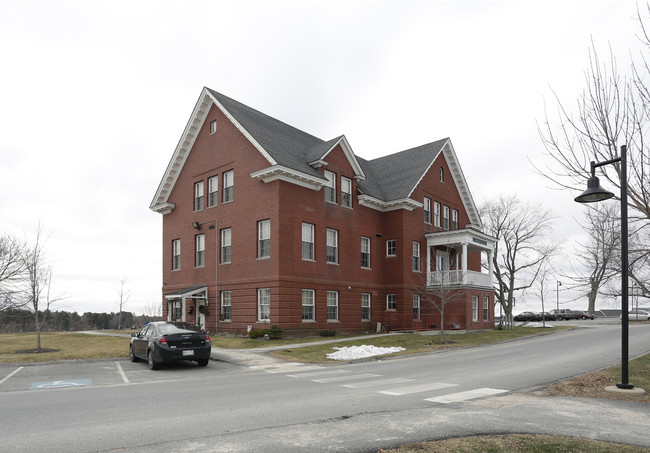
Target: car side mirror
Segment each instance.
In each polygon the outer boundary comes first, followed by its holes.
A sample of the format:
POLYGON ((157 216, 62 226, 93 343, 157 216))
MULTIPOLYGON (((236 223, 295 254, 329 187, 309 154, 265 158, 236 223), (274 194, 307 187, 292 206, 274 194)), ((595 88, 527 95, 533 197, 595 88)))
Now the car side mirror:
POLYGON ((133 333, 132 332, 131 337, 137 337, 140 335, 137 333, 133 333))

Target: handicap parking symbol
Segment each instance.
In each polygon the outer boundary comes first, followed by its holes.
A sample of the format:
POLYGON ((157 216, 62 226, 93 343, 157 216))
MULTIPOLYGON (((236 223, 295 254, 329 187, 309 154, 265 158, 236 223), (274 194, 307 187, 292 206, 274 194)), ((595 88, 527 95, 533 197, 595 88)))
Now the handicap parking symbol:
POLYGON ((79 380, 63 380, 40 382, 34 383, 29 389, 38 389, 59 388, 81 386, 92 385, 92 379, 81 379, 79 380))

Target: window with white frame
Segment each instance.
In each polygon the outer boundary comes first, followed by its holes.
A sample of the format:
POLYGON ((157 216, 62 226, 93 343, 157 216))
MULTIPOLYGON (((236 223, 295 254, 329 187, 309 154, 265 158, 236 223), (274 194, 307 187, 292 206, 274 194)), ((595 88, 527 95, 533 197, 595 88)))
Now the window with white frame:
POLYGON ((369 293, 361 293, 361 321, 371 321, 371 297, 369 293))
POLYGON ((211 135, 215 133, 216 133, 217 127, 217 122, 218 121, 214 120, 210 122, 210 133, 211 135))
POLYGON ((440 167, 440 182, 444 182, 444 168, 442 167, 440 167))
POLYGON ((420 318, 420 295, 414 294, 413 297, 413 319, 415 320, 419 320, 420 318))
POLYGON ((327 321, 338 321, 338 291, 327 291, 327 321))
POLYGON ((271 236, 270 227, 271 227, 269 219, 258 222, 258 258, 266 258, 270 257, 270 244, 271 236))
POLYGON ((324 189, 325 193, 325 201, 333 203, 336 203, 336 174, 333 172, 324 169, 324 175, 327 180, 327 182, 324 189))
POLYGON ((370 267, 370 238, 366 237, 361 237, 361 267, 369 269, 370 267))
POLYGON ((396 294, 387 294, 387 299, 386 297, 387 302, 386 309, 389 310, 396 310, 396 294))
POLYGON ((434 226, 439 227, 441 226, 441 220, 440 203, 436 201, 434 201, 434 226))
POLYGON ((478 296, 472 296, 472 320, 473 322, 477 322, 479 318, 479 307, 478 303, 479 299, 478 296))
POLYGON ((489 297, 485 296, 484 295, 483 302, 483 321, 489 321, 489 297))
POLYGON ((232 232, 231 228, 226 228, 221 230, 221 263, 223 264, 231 262, 231 250, 232 232))
POLYGON ((262 322, 266 321, 270 321, 270 288, 264 288, 262 289, 258 289, 258 321, 262 322))
POLYGON ((314 225, 307 223, 302 223, 302 260, 314 260, 314 225))
POLYGON ((204 205, 204 181, 199 181, 194 184, 194 211, 199 211, 203 209, 204 205))
POLYGON ((179 299, 177 299, 172 302, 172 314, 171 321, 182 321, 183 312, 182 307, 182 301, 179 299))
POLYGON ((232 317, 232 313, 231 302, 232 304, 231 295, 231 291, 221 291, 221 321, 231 321, 232 317))
POLYGON ((458 219, 458 212, 456 209, 452 209, 452 228, 453 230, 457 230, 459 228, 458 219))
POLYGON ((302 321, 315 321, 315 291, 311 289, 302 289, 302 321))
POLYGON ((444 230, 449 230, 450 223, 450 219, 449 217, 450 213, 450 209, 448 206, 444 206, 443 209, 443 216, 444 226, 444 230))
POLYGON ((195 236, 196 240, 195 244, 197 244, 195 248, 196 252, 195 267, 203 267, 205 264, 205 234, 200 234, 195 236))
POLYGON ((413 245, 413 252, 412 267, 413 271, 420 271, 420 243, 414 240, 413 245))
POLYGON ((176 239, 172 241, 172 270, 179 270, 181 265, 181 239, 176 239))
POLYGON ((386 255, 389 256, 395 256, 396 254, 396 241, 395 239, 391 239, 386 241, 386 255))
POLYGON ((424 222, 428 224, 431 224, 431 199, 427 197, 424 197, 424 201, 423 205, 424 211, 424 222))
POLYGON ((218 205, 218 175, 214 175, 208 179, 208 207, 212 207, 218 205))
POLYGON ((223 201, 224 203, 233 201, 234 197, 234 169, 223 173, 223 201))
POLYGON ((352 180, 346 177, 341 176, 341 190, 342 196, 341 204, 342 206, 352 208, 352 180))
POLYGON ((329 263, 338 263, 338 232, 339 231, 327 228, 327 261, 329 263))

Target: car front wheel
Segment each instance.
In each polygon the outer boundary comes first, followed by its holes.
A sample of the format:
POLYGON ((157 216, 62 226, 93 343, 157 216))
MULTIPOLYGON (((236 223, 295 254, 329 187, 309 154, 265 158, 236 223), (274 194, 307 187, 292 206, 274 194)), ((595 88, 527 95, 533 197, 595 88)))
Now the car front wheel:
POLYGON ((200 359, 202 360, 197 360, 197 362, 200 367, 204 367, 208 365, 209 361, 209 359, 200 359))
POLYGON ((130 346, 130 358, 131 362, 138 362, 139 360, 139 359, 134 353, 133 348, 134 347, 130 346))
POLYGON ((155 370, 159 369, 159 363, 154 360, 153 353, 152 351, 149 351, 147 355, 147 359, 149 369, 151 370, 155 370))

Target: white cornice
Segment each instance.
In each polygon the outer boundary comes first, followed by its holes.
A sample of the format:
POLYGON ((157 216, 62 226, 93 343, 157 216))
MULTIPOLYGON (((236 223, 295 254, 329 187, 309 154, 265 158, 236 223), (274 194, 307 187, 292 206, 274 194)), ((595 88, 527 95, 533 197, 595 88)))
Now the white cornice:
POLYGON ((382 212, 394 211, 395 210, 404 209, 408 211, 412 211, 423 206, 421 203, 409 198, 404 198, 396 200, 385 201, 366 195, 359 195, 358 198, 360 205, 382 212))
POLYGON ((266 183, 267 183, 277 180, 281 180, 304 187, 317 191, 321 189, 325 185, 326 181, 305 174, 279 165, 276 165, 251 173, 250 176, 266 183))

